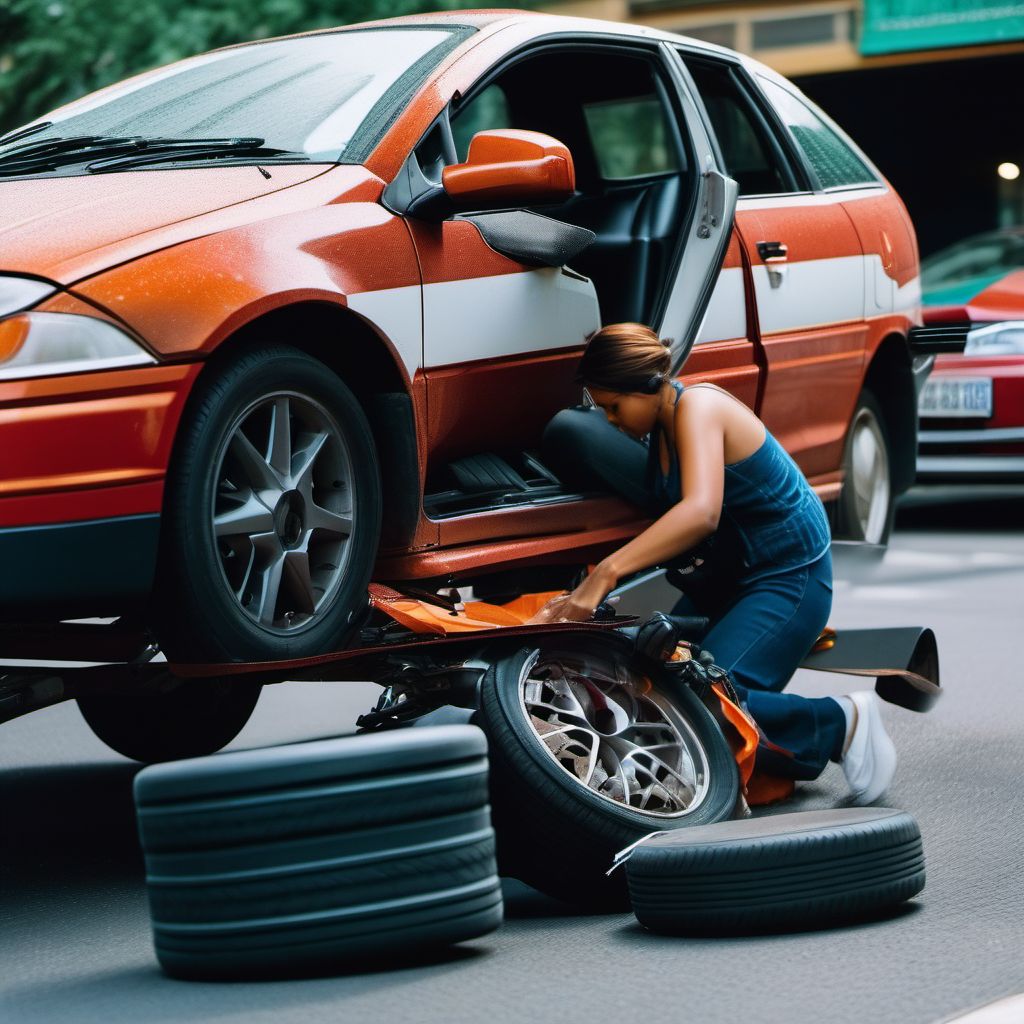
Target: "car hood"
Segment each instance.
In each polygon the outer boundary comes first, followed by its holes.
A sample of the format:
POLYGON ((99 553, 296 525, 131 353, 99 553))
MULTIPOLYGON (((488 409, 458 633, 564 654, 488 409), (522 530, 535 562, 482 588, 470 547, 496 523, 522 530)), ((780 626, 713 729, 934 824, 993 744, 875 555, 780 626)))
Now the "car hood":
POLYGON ((153 170, 20 179, 0 182, 0 273, 20 273, 41 276, 65 285, 118 261, 119 244, 150 232, 288 188, 321 174, 332 165, 314 164, 288 165, 268 164, 269 179, 255 165, 153 170))
POLYGON ((1005 274, 976 278, 962 283, 953 288, 926 290, 923 296, 923 312, 925 324, 958 321, 984 322, 1010 320, 1024 320, 1024 270, 1018 270, 1005 274))

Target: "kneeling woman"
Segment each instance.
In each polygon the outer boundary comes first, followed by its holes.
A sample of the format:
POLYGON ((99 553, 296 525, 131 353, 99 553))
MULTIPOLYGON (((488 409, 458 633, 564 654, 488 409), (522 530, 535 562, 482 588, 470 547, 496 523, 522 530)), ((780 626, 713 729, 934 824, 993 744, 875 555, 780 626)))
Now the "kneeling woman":
POLYGON ((533 621, 585 620, 621 580, 645 568, 670 564, 719 530, 710 566, 722 566, 723 541, 733 545, 736 565, 726 594, 695 593, 681 600, 674 612, 709 615, 712 624, 703 644, 731 675, 739 693, 770 743, 780 748, 768 770, 797 779, 817 778, 829 760, 841 762, 856 803, 870 803, 884 792, 895 770, 896 756, 871 690, 843 697, 810 699, 781 692, 826 625, 832 602, 830 530, 822 504, 790 456, 744 403, 708 383, 686 387, 669 377, 670 352, 654 331, 640 324, 616 324, 593 334, 582 357, 579 375, 593 403, 604 411, 572 409, 558 414, 545 432, 545 455, 556 471, 578 483, 603 483, 659 517, 650 527, 602 561, 575 590, 550 602, 533 621))

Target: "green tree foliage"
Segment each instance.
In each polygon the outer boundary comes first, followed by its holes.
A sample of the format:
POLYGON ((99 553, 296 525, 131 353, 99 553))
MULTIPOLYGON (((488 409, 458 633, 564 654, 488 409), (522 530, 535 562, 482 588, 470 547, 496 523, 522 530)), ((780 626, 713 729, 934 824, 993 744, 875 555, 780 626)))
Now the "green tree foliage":
MULTIPOLYGON (((472 0, 218 0, 210 7, 188 5, 177 0, 0 0, 0 135, 64 103, 136 73, 221 46, 268 37, 419 12, 484 6, 472 0)), ((531 6, 527 3, 505 3, 501 6, 531 6)))

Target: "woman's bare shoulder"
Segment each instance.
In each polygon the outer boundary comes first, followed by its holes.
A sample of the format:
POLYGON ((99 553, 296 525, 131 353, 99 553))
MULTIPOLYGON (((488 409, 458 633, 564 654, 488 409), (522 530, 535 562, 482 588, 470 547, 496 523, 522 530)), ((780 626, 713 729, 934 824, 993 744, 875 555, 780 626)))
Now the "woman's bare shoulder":
POLYGON ((701 382, 685 387, 682 398, 688 393, 693 393, 690 408, 696 414, 714 416, 724 432, 727 462, 731 462, 746 457, 759 447, 764 440, 766 428, 753 411, 741 400, 723 388, 709 382, 701 382))
POLYGON ((719 386, 709 382, 699 382, 691 385, 686 385, 680 397, 680 405, 684 399, 691 406, 699 405, 708 406, 720 406, 727 403, 732 404, 738 404, 746 408, 746 406, 727 391, 719 386))

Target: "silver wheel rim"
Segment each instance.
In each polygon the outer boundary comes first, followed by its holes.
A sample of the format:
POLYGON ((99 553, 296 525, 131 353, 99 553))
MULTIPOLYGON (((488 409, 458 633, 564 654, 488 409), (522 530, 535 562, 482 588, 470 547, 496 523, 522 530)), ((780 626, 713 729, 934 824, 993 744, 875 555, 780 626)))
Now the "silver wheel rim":
POLYGON ((851 428, 851 481, 855 514, 862 538, 869 543, 880 543, 883 538, 887 521, 890 501, 890 476, 888 454, 880 425, 870 409, 861 408, 851 428))
POLYGON ((578 654, 536 652, 530 657, 521 674, 519 692, 522 709, 538 743, 572 780, 608 802, 659 818, 677 818, 694 812, 708 793, 708 759, 689 722, 646 677, 623 664, 578 654))
POLYGON ((341 585, 351 554, 351 539, 354 527, 354 500, 351 456, 336 419, 318 402, 292 391, 270 393, 249 406, 236 418, 216 458, 217 476, 209 520, 219 557, 220 576, 234 602, 249 620, 270 633, 287 634, 305 629, 318 622, 341 585))

